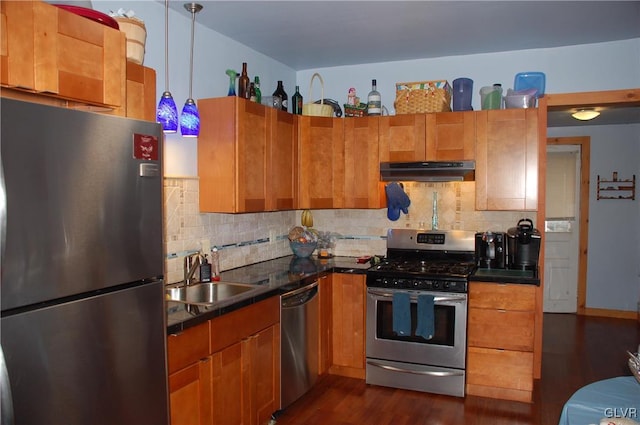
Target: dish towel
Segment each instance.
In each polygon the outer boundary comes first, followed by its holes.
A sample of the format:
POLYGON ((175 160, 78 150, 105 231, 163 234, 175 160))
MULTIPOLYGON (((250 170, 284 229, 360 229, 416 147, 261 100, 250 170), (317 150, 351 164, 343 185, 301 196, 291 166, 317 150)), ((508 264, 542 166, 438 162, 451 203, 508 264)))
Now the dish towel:
POLYGON ((385 191, 387 199, 387 204, 388 210, 387 215, 390 220, 395 221, 399 219, 401 210, 404 214, 408 214, 408 208, 411 202, 408 196, 404 191, 402 184, 395 182, 391 182, 385 186, 385 191))
POLYGON ((417 322, 416 335, 428 340, 432 338, 434 333, 434 295, 420 294, 422 295, 418 295, 417 304, 417 322))
POLYGON ((411 323, 410 300, 410 294, 406 292, 394 292, 392 302, 392 326, 395 333, 400 336, 411 336, 411 323))

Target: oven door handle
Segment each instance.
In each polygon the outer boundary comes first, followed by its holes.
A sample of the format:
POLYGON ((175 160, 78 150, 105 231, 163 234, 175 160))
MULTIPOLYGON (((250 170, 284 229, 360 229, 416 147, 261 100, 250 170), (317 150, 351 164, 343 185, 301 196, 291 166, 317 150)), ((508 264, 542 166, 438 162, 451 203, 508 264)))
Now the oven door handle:
POLYGON ((367 363, 372 366, 391 371, 396 372, 406 373, 420 375, 435 376, 440 377, 461 376, 465 375, 463 371, 420 371, 400 368, 393 366, 382 364, 374 361, 368 360, 367 363))
MULTIPOLYGON (((451 302, 458 303, 467 301, 466 295, 454 296, 434 296, 434 303, 451 302)), ((382 291, 375 289, 369 288, 367 293, 377 296, 389 299, 393 299, 393 294, 388 291, 382 291)), ((417 295, 412 294, 410 297, 411 301, 417 301, 417 295)))

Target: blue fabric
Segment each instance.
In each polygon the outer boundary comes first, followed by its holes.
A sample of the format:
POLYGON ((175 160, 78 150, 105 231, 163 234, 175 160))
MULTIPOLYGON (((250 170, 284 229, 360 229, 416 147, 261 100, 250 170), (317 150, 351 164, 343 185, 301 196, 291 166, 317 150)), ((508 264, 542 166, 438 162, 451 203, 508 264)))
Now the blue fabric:
POLYGON ((433 295, 422 294, 417 297, 417 322, 416 335, 428 340, 432 338, 434 333, 434 299, 433 295))
POLYGON ((410 294, 406 292, 393 292, 392 308, 393 330, 397 335, 404 336, 411 336, 411 324, 410 301, 410 294))
POLYGON ((390 220, 395 221, 399 219, 401 210, 404 214, 408 214, 408 208, 411 202, 408 196, 404 191, 402 185, 396 182, 391 182, 385 186, 385 191, 387 199, 387 216, 390 220))

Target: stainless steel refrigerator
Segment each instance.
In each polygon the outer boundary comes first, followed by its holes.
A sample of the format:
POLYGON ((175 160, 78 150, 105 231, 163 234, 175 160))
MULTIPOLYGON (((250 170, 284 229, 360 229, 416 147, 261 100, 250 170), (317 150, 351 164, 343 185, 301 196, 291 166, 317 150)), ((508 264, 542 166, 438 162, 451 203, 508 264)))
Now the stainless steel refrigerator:
POLYGON ((0 291, 1 303, 1 332, 0 380, 2 425, 43 424, 87 425, 104 424, 169 424, 166 357, 166 320, 163 281, 162 202, 162 133, 158 124, 87 112, 53 107, 3 98, 0 102, 1 117, 0 234, 2 243, 0 291))

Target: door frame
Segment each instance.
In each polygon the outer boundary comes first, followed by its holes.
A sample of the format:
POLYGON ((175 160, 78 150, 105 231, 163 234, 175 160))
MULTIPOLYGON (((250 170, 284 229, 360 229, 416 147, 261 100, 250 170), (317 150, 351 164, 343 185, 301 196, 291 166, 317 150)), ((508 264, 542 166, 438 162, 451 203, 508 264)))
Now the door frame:
POLYGON ((580 136, 578 137, 563 137, 547 138, 546 145, 576 145, 580 146, 580 163, 579 218, 578 225, 579 229, 578 264, 577 301, 577 314, 582 315, 586 313, 587 254, 588 236, 589 193, 590 183, 589 179, 590 161, 590 136, 580 136))

